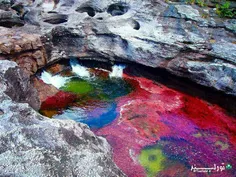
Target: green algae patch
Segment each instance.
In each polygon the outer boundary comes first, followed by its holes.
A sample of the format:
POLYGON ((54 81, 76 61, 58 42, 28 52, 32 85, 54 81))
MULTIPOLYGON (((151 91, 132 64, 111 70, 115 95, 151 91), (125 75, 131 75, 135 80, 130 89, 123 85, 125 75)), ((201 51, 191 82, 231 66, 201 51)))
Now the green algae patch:
POLYGON ((166 159, 161 149, 153 148, 146 148, 142 150, 140 155, 139 157, 139 161, 141 165, 145 168, 147 175, 147 177, 155 177, 159 171, 163 170, 164 169, 164 165, 163 164, 166 159))
POLYGON ((67 84, 63 87, 62 88, 63 91, 74 92, 72 93, 81 94, 86 94, 94 90, 93 86, 88 82, 84 80, 72 79, 74 80, 69 81, 71 82, 65 83, 67 84))

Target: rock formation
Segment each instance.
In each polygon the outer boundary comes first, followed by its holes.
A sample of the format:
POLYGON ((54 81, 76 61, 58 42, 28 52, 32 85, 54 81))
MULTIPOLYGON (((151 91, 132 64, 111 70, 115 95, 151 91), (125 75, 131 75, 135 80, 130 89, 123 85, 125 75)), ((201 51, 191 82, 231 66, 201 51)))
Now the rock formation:
MULTIPOLYGON (((223 19, 218 17, 212 8, 201 8, 195 5, 188 5, 182 2, 167 2, 160 0, 131 0, 127 1, 109 0, 57 0, 53 2, 48 0, 0 0, 0 144, 0 176, 110 176, 125 176, 112 161, 110 147, 105 139, 94 135, 87 126, 67 120, 60 120, 46 119, 35 111, 39 109, 40 101, 44 99, 44 95, 39 95, 32 85, 30 77, 47 64, 64 59, 76 58, 112 62, 126 62, 137 63, 154 68, 162 68, 175 75, 189 79, 199 84, 236 96, 236 19, 223 19)), ((49 95, 57 92, 58 90, 52 89, 49 95)), ((35 81, 38 88, 42 85, 35 81)))
POLYGON ((49 119, 42 116, 29 106, 35 107, 37 102, 36 92, 30 85, 27 77, 25 77, 22 70, 18 68, 16 63, 11 61, 3 60, 0 63, 0 176, 35 176, 39 177, 52 176, 106 176, 117 177, 124 176, 122 172, 116 167, 112 160, 110 146, 104 138, 98 137, 93 134, 86 125, 67 120, 63 120, 49 119), (27 101, 30 96, 31 102, 27 101))

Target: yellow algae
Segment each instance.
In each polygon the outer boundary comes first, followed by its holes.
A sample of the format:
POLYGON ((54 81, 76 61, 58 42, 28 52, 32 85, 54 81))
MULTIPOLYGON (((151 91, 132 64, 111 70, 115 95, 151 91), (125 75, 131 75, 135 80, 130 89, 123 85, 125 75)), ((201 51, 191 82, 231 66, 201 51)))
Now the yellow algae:
POLYGON ((40 110, 40 113, 47 117, 52 118, 56 113, 57 115, 57 110, 40 110))
POLYGON ((202 136, 202 134, 198 132, 198 133, 192 135, 197 138, 203 137, 202 136))
POLYGON ((220 141, 216 141, 215 144, 217 146, 221 146, 221 150, 225 150, 229 148, 229 145, 226 143, 224 143, 220 141))
POLYGON ((159 171, 163 170, 164 168, 163 162, 164 162, 166 158, 165 157, 162 152, 162 150, 155 148, 147 148, 142 150, 140 155, 139 157, 139 161, 141 165, 145 168, 147 175, 147 177, 155 177, 159 171))

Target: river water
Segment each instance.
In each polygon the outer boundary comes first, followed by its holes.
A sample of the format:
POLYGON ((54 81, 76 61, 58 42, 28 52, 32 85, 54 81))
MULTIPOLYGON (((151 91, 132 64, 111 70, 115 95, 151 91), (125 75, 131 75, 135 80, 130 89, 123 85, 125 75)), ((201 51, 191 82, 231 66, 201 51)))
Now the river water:
POLYGON ((119 65, 113 66, 112 72, 101 69, 87 68, 80 65, 75 61, 71 61, 71 70, 52 77, 51 73, 43 72, 41 78, 45 83, 54 85, 64 93, 70 95, 65 97, 64 103, 54 101, 63 95, 56 95, 47 99, 42 105, 40 112, 49 117, 60 119, 70 119, 87 124, 92 130, 97 135, 105 137, 113 149, 113 157, 114 161, 121 170, 130 177, 180 176, 218 176, 220 177, 235 176, 236 156, 236 118, 228 115, 225 110, 216 104, 212 104, 201 99, 167 87, 164 85, 143 77, 135 76, 128 73, 123 74, 124 65, 119 65), (194 172, 193 168, 212 168, 207 172, 194 172))

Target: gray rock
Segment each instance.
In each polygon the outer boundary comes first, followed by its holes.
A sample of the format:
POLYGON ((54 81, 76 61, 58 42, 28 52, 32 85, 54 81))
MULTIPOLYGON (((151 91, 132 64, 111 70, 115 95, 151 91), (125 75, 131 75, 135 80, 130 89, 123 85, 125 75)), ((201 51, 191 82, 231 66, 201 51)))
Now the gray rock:
POLYGON ((232 43, 221 41, 223 42, 218 42, 213 44, 212 47, 213 51, 212 49, 212 55, 216 57, 221 58, 230 62, 235 63, 236 63, 236 45, 232 43))
MULTIPOLYGON (((24 15, 27 25, 17 29, 31 33, 36 33, 40 35, 46 49, 49 63, 63 58, 78 57, 82 59, 90 59, 112 61, 116 61, 133 62, 156 68, 163 68, 179 76, 180 68, 175 67, 167 68, 178 59, 178 63, 186 62, 184 58, 188 58, 189 53, 199 54, 190 60, 196 62, 196 69, 201 60, 198 56, 204 55, 204 58, 214 58, 227 65, 235 66, 236 47, 235 40, 235 19, 225 20, 211 14, 212 9, 210 10, 177 2, 169 5, 162 1, 158 1, 140 0, 136 1, 132 0, 125 2, 119 2, 111 0, 104 0, 100 1, 96 0, 87 0, 81 1, 77 0, 71 1, 60 0, 56 5, 54 9, 47 1, 43 2, 36 1, 30 5, 29 3, 23 7, 29 11, 24 15), (29 24, 38 25, 37 32, 33 26, 29 24)), ((192 73, 190 78, 188 75, 181 74, 182 77, 187 77, 196 82, 203 85, 225 91, 224 87, 219 87, 215 84, 212 84, 208 78, 203 81, 197 74, 192 73)), ((234 86, 231 91, 226 93, 236 95, 236 91, 234 86)), ((209 60, 209 65, 214 60, 209 60)), ((231 79, 235 80, 235 74, 231 79)), ((220 79, 217 77, 211 79, 220 79)), ((182 73, 186 72, 183 69, 182 73)))
MULTIPOLYGON (((22 78, 24 77, 17 67, 16 63, 3 60, 0 63, 0 176, 28 176, 26 177, 65 176, 92 177, 96 176, 107 177, 105 176, 118 177, 125 176, 116 166, 112 160, 111 150, 109 145, 105 139, 94 135, 86 125, 75 122, 71 120, 63 120, 49 119, 42 116, 31 108, 28 103, 19 103, 14 101, 4 93, 11 87, 8 80, 14 80, 18 81, 20 86, 27 86, 22 78), (8 72, 12 73, 13 69, 17 74, 13 76, 15 77, 7 78, 8 72)), ((22 94, 28 94, 15 91, 15 93, 22 94)))
POLYGON ((218 90, 224 91, 225 93, 234 95, 235 94, 236 86, 235 81, 236 83, 236 69, 235 65, 229 64, 218 59, 203 58, 206 56, 201 56, 203 60, 195 61, 191 60, 191 56, 198 55, 196 54, 189 54, 189 57, 181 56, 182 60, 178 58, 175 59, 170 62, 169 62, 167 67, 170 72, 178 75, 179 76, 188 78, 200 84, 205 86, 212 87, 218 90))
POLYGON ((20 17, 13 12, 9 11, 0 10, 0 26, 7 27, 9 28, 15 26, 22 26, 24 25, 24 21, 21 20, 20 17))
POLYGON ((11 9, 10 8, 11 4, 10 6, 10 0, 0 0, 0 9, 5 10, 11 9))
POLYGON ((196 21, 203 20, 200 15, 199 11, 198 10, 193 8, 192 6, 186 5, 175 5, 176 10, 177 8, 177 13, 179 13, 181 18, 184 18, 196 21))
POLYGON ((229 19, 231 20, 227 20, 225 23, 226 30, 227 29, 231 31, 236 34, 236 19, 229 19))
MULTIPOLYGON (((37 93, 36 89, 33 86, 30 81, 30 76, 27 74, 22 70, 17 67, 13 67, 15 68, 9 68, 5 73, 3 78, 7 80, 7 88, 5 91, 5 93, 9 96, 15 101, 20 102, 29 103, 29 105, 36 110, 39 110, 40 106, 40 104, 37 93)), ((0 65, 4 65, 5 64, 4 60, 2 61, 0 61, 0 65)))

